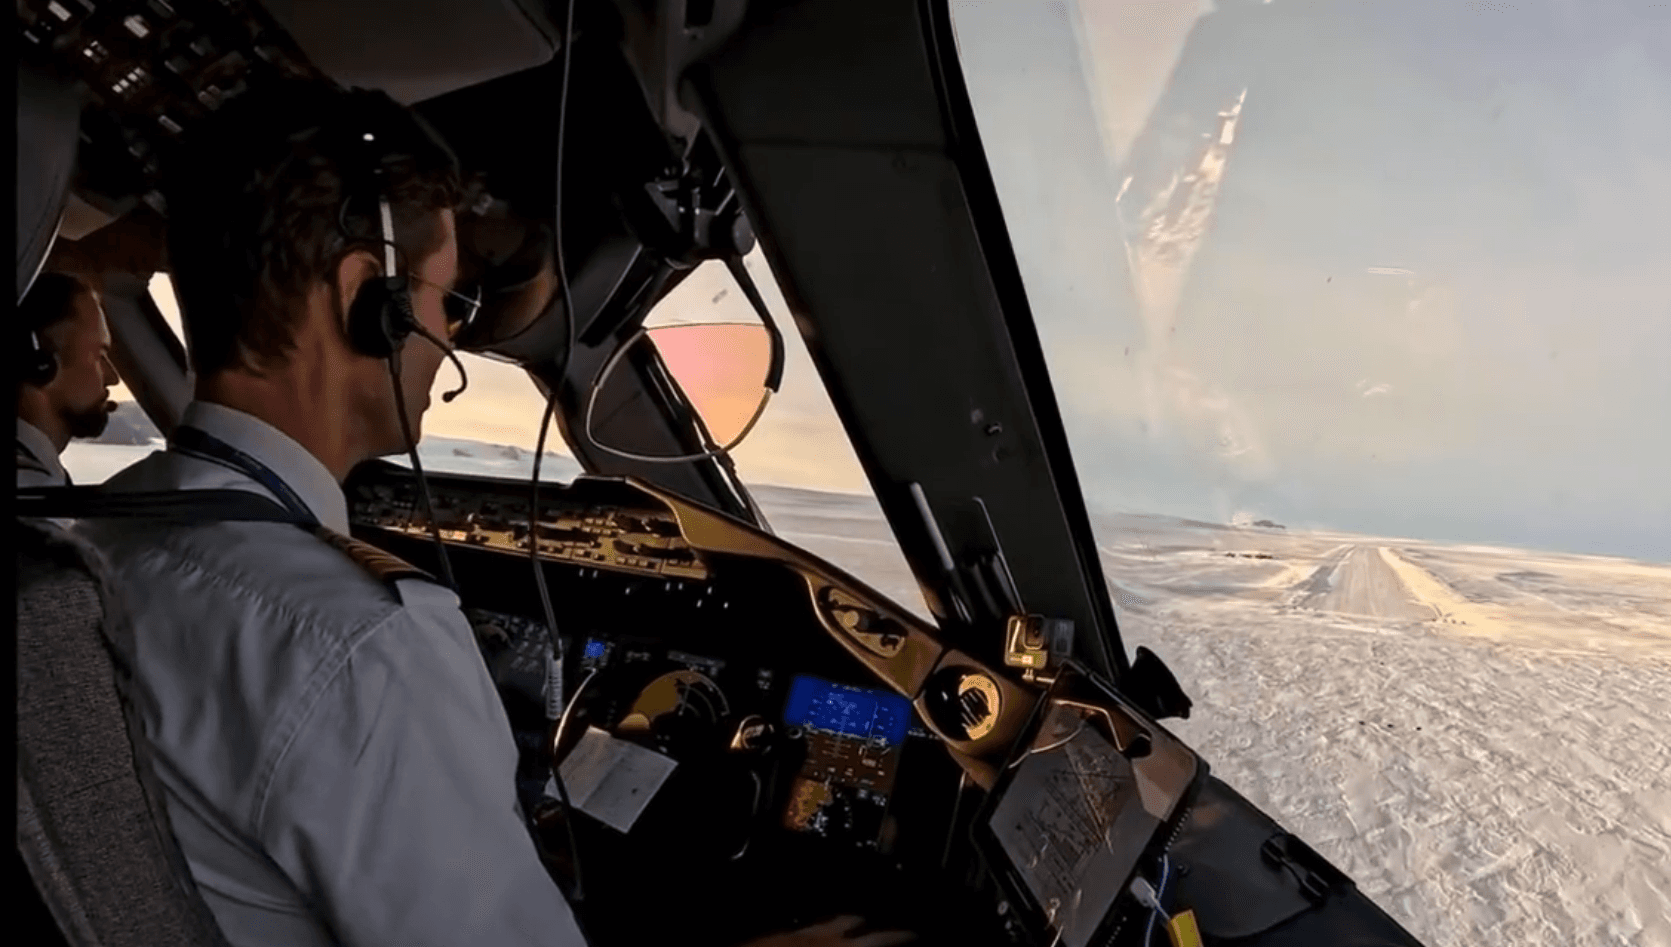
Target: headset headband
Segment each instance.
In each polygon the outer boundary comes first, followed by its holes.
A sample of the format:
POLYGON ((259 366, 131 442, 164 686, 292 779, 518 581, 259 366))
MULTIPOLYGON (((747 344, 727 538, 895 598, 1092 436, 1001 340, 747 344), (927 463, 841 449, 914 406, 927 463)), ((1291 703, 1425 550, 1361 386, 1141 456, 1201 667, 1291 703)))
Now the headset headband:
POLYGON ((379 196, 379 205, 384 247, 385 271, 385 276, 393 278, 396 274, 396 248, 394 237, 391 206, 386 192, 380 191, 379 196))

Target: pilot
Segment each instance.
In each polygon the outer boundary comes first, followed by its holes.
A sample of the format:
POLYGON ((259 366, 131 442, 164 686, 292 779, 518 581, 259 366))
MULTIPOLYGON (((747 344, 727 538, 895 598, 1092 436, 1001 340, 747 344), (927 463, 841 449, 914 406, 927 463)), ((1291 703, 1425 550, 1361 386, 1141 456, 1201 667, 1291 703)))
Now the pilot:
MULTIPOLYGON (((342 480, 363 460, 403 452, 419 434, 448 326, 445 301, 458 272, 454 209, 461 192, 453 153, 415 115, 382 94, 293 84, 244 94, 188 134, 167 192, 169 261, 196 381, 195 396, 167 446, 110 479, 111 491, 240 489, 267 496, 296 521, 180 524, 92 518, 77 524, 107 555, 131 616, 137 701, 176 836, 195 880, 231 945, 584 945, 574 915, 542 863, 517 801, 512 730, 456 595, 416 569, 351 539, 342 480), (381 321, 407 292, 416 331, 402 341, 381 321), (382 200, 386 203, 400 273, 386 274, 382 200), (405 291, 384 284, 390 274, 407 277, 405 291)), ((849 920, 761 940, 776 947, 883 946, 905 940, 894 933, 854 936, 849 920)))
POLYGON ((48 271, 37 278, 17 309, 21 337, 16 344, 19 351, 16 459, 18 488, 70 486, 71 481, 59 458, 72 438, 95 438, 103 434, 114 406, 109 399, 110 389, 119 379, 109 357, 110 338, 98 295, 92 287, 74 275, 48 271))

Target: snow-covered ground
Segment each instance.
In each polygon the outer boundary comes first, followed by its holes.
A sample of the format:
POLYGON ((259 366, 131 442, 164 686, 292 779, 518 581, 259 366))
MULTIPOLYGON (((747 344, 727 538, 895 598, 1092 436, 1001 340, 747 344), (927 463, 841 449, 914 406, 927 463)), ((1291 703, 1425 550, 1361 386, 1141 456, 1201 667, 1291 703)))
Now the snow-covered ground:
POLYGON ((1158 521, 1126 532, 1105 528, 1107 572, 1128 593, 1121 624, 1129 648, 1144 643, 1166 659, 1197 704, 1191 720, 1170 722, 1177 733, 1207 756, 1218 774, 1313 844, 1428 945, 1671 945, 1671 576, 1671 567, 1637 562, 1345 536, 1299 536, 1255 530, 1167 528, 1158 521))
POLYGON ((113 474, 163 447, 163 442, 159 439, 148 445, 104 444, 81 441, 71 441, 59 458, 77 485, 85 485, 101 483, 113 474))
MULTIPOLYGON (((425 439, 420 446, 420 459, 427 471, 526 479, 532 471, 533 452, 513 447, 456 439, 434 437, 425 439)), ((71 441, 60 459, 78 484, 100 483, 114 473, 165 445, 160 436, 143 445, 114 444, 71 441)), ((580 471, 579 466, 569 456, 548 452, 541 471, 541 480, 568 481, 580 471)), ((388 458, 404 466, 409 464, 403 455, 388 458)))
MULTIPOLYGON (((1101 549, 1128 651, 1145 644, 1166 660, 1196 704, 1190 720, 1167 724, 1207 758, 1217 774, 1320 850, 1429 947, 1671 947, 1671 565, 1387 538, 1235 528, 1150 516, 1100 516, 1101 549)), ((764 486, 755 492, 774 530, 920 611, 922 601, 873 499, 764 486)), ((484 444, 426 441, 422 457, 429 469, 526 477, 532 457, 484 444)), ((77 482, 94 482, 153 448, 74 444, 65 459, 77 482)), ((554 480, 572 474, 572 460, 548 461, 554 480)))
MULTIPOLYGON (((1207 758, 1216 773, 1324 853, 1429 947, 1671 947, 1671 565, 1350 535, 1233 528, 1148 516, 1099 517, 1102 553, 1128 651, 1145 644, 1164 658, 1196 703, 1190 720, 1166 723, 1207 758)), ((920 609, 920 598, 871 500, 763 488, 756 493, 778 531, 920 609)))

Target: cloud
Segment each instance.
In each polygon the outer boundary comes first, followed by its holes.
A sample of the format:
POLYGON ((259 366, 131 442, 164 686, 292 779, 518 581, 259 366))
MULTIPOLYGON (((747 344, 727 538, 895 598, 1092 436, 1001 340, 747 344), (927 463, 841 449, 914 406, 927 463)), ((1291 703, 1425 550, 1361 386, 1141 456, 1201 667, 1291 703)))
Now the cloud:
POLYGON ((1347 528, 1397 521, 1406 533, 1506 535, 1557 496, 1576 513, 1558 527, 1573 543, 1596 545, 1669 502, 1649 473, 1671 466, 1671 435, 1657 407, 1671 402, 1671 377, 1657 365, 1671 344, 1671 287, 1660 273, 1671 251, 1671 183, 1662 158, 1671 148, 1671 76, 1613 4, 1589 16, 1505 33, 1469 26, 1443 5, 1413 9, 1397 30, 1357 4, 1318 4, 1260 16, 1273 27, 1256 42, 1232 34, 1253 24, 1245 4, 1222 6, 1178 54, 1196 11, 1179 4, 1076 4, 1083 74, 1073 61, 1074 46, 1000 3, 958 9, 960 43, 991 165, 1088 498, 1093 505, 1178 511, 1255 509, 1347 528), (1229 106, 1246 87, 1246 113, 1224 153, 1202 155, 1225 140, 1229 106), (1128 264, 1141 313, 1113 293, 1118 262, 1128 264), (1104 160, 1111 213, 1084 168, 1104 160), (1087 117, 1101 126, 1100 142, 1077 136, 1087 117), (1075 100, 1075 83, 1089 81, 1088 104, 1075 100))

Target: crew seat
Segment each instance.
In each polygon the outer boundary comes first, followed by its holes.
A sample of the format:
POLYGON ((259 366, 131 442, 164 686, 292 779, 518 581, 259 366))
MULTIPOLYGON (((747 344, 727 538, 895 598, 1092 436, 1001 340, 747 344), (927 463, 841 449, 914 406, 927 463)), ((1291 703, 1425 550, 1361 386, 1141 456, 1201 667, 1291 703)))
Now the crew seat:
POLYGON ((67 943, 76 947, 224 947, 227 943, 196 887, 170 827, 162 791, 153 774, 116 645, 132 633, 95 550, 64 528, 47 522, 14 520, 18 599, 17 853, 35 887, 12 902, 48 912, 67 943))
MULTIPOLYGON (((79 947, 212 947, 227 943, 197 890, 168 823, 163 797, 149 765, 143 736, 127 704, 126 685, 109 646, 128 633, 95 551, 57 524, 13 519, 17 588, 17 829, 11 904, 17 928, 47 944, 55 927, 62 942, 79 947)), ((18 62, 17 290, 20 301, 45 263, 58 232, 75 167, 82 96, 74 84, 18 62)))

